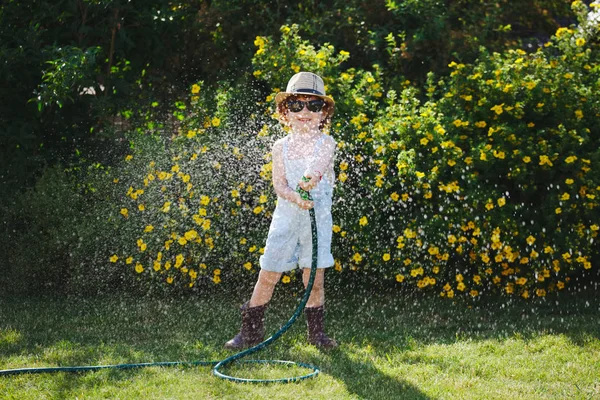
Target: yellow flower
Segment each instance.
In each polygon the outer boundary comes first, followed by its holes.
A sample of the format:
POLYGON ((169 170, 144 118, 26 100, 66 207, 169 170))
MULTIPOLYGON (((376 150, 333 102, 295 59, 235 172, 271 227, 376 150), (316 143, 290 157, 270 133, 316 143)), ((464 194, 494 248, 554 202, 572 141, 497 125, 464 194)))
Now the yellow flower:
POLYGON ((288 275, 284 275, 282 278, 282 283, 287 284, 291 281, 290 277, 288 275))
POLYGON ((359 224, 362 226, 366 226, 368 224, 368 220, 366 216, 364 216, 360 219, 359 224))
POLYGON ((254 214, 259 214, 263 211, 263 207, 262 206, 258 206, 254 208, 253 211, 254 214))
POLYGON ((341 227, 337 225, 333 225, 332 230, 334 231, 332 232, 339 233, 341 231, 341 227))
POLYGON ((126 161, 129 161, 133 159, 133 156, 131 155, 127 155, 125 158, 126 161))
POLYGON ((243 265, 245 269, 250 270, 252 268, 252 264, 251 262, 247 262, 243 265))
POLYGON ((133 257, 128 257, 126 260, 126 264, 131 264, 133 261, 133 257))
POLYGON ((346 181, 347 179, 347 174, 345 172, 341 172, 338 176, 338 178, 342 183, 346 181))
POLYGON ((152 225, 147 225, 144 230, 144 232, 152 232, 154 228, 152 225))
POLYGON ((532 81, 528 81, 530 82, 525 83, 525 87, 526 87, 530 90, 534 89, 537 85, 538 84, 532 81))
POLYGON ((475 123, 475 126, 479 128, 485 128, 487 125, 488 124, 484 121, 479 121, 475 123))
POLYGON ((122 208, 120 211, 120 212, 126 219, 128 216, 128 212, 127 208, 122 208))
POLYGON ((161 210, 162 212, 166 212, 165 213, 170 211, 171 202, 165 202, 161 210))
POLYGON ((197 84, 193 84, 191 90, 192 93, 195 94, 199 93, 200 91, 200 86, 197 84))
POLYGON ((220 276, 216 275, 212 277, 214 278, 212 279, 215 284, 219 284, 221 281, 221 280, 220 276))
POLYGON ((189 230, 191 231, 187 231, 184 235, 185 239, 189 241, 196 239, 198 236, 197 231, 193 230, 189 230))
POLYGON ((174 277, 170 276, 166 278, 166 280, 168 284, 172 284, 174 279, 172 278, 174 277))
POLYGON ((505 157, 505 153, 503 151, 499 151, 495 150, 493 152, 494 157, 501 159, 504 159, 505 157))
POLYGON ((576 41, 576 46, 580 47, 585 45, 586 41, 584 38, 577 38, 576 41))
POLYGON ((394 192, 390 195, 390 198, 394 201, 398 201, 399 197, 398 193, 394 192))
POLYGON ((499 105, 495 105, 489 109, 493 111, 498 115, 502 114, 504 110, 503 109, 504 103, 503 103, 499 105))
POLYGON ((259 197, 259 203, 263 204, 267 202, 268 201, 268 197, 264 194, 259 197))
POLYGON ((401 274, 397 274, 395 278, 397 282, 403 282, 405 277, 401 274))
POLYGON ((336 259, 335 262, 334 269, 339 272, 341 272, 343 269, 341 264, 339 260, 336 259))
POLYGON ((560 198, 560 200, 561 200, 565 201, 570 199, 570 194, 565 192, 565 194, 564 192, 560 198))
POLYGON ((248 251, 252 253, 256 251, 257 249, 256 245, 253 246, 248 249, 248 251))
POLYGON ((559 207, 555 209, 555 214, 560 214, 562 211, 563 210, 559 207))
POLYGON ((539 165, 544 165, 553 166, 553 165, 548 156, 544 155, 540 155, 539 157, 540 161, 539 160, 539 165))
POLYGON ((214 117, 211 121, 212 126, 214 127, 218 127, 220 125, 221 121, 218 117, 214 117))
POLYGON ((184 258, 182 254, 180 254, 176 256, 176 261, 174 265, 176 269, 177 268, 178 268, 183 264, 184 258))
POLYGON ((497 202, 500 207, 504 206, 506 204, 506 200, 505 197, 502 197, 498 199, 497 202))
POLYGON ((434 129, 438 134, 443 135, 447 132, 446 131, 441 125, 437 125, 434 129))
POLYGON ((531 236, 527 237, 526 241, 529 245, 533 245, 533 244, 536 240, 533 236, 529 235, 531 236))
POLYGON ((383 258, 384 261, 389 261, 391 257, 389 253, 385 253, 382 258, 383 258))
POLYGON ((141 263, 137 262, 135 266, 135 270, 138 274, 143 272, 144 270, 144 269, 141 263))
POLYGON ((354 259, 355 263, 358 263, 362 261, 362 257, 359 253, 355 253, 353 256, 353 261, 354 259))
POLYGON ((118 261, 119 257, 116 255, 114 255, 110 257, 110 262, 115 263, 118 261))
POLYGON ((532 160, 531 159, 529 156, 525 156, 524 158, 523 156, 523 162, 528 163, 532 160))

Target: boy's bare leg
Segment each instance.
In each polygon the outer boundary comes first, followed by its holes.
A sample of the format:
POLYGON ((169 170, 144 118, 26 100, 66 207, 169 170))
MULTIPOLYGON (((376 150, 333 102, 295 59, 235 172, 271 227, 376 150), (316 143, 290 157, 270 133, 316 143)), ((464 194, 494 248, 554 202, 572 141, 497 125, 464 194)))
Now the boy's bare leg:
POLYGON ((263 270, 261 270, 257 281, 251 298, 249 303, 249 307, 255 307, 263 305, 268 303, 272 296, 275 287, 281 277, 281 273, 263 270))
MULTIPOLYGON (((325 297, 324 284, 324 269, 317 269, 315 279, 311 293, 308 301, 305 307, 318 307, 323 305, 325 297)), ((309 268, 303 268, 303 280, 305 288, 308 285, 311 269, 309 268)))

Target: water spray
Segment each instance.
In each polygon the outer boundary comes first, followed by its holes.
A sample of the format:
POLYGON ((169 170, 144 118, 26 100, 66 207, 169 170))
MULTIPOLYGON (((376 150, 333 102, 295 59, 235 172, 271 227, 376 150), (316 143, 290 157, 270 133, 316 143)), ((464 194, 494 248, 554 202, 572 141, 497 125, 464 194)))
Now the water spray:
MULTIPOLYGON (((283 327, 271 336, 259 344, 235 354, 220 361, 183 361, 140 363, 107 365, 25 368, 0 370, 0 376, 5 376, 27 374, 56 373, 60 372, 79 373, 109 369, 117 369, 124 370, 151 367, 198 366, 214 366, 212 372, 216 377, 238 383, 289 383, 315 377, 319 374, 320 369, 313 365, 297 362, 282 360, 239 360, 250 355, 270 345, 283 335, 294 323, 303 310, 310 296, 316 275, 318 252, 318 240, 314 208, 310 208, 309 212, 312 236, 312 258, 311 271, 304 295, 294 313, 283 327), (279 364, 289 366, 297 366, 313 370, 309 373, 304 375, 274 379, 255 379, 236 377, 222 373, 221 369, 233 362, 263 364, 279 364)), ((303 200, 312 201, 310 193, 299 186, 295 188, 303 200)), ((303 175, 302 182, 309 182, 308 178, 303 175)))

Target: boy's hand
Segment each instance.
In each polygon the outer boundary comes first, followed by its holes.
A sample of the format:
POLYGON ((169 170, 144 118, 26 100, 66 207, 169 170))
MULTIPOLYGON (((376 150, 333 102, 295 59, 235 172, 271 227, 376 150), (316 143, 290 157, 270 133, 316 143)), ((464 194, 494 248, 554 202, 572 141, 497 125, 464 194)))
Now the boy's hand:
POLYGON ((299 194, 297 192, 295 202, 300 208, 304 210, 308 210, 314 207, 314 202, 312 201, 307 200, 303 200, 299 194))
POLYGON ((310 179, 307 183, 306 181, 300 180, 299 185, 303 190, 310 191, 316 187, 320 180, 320 176, 317 175, 319 174, 315 174, 309 173, 310 174, 306 174, 306 177, 310 179))

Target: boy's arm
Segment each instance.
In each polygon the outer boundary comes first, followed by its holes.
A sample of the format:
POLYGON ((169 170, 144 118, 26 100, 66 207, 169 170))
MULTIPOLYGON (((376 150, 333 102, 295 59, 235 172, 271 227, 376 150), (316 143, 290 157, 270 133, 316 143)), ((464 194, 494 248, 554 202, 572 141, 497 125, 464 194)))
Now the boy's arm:
POLYGON ((316 155, 304 174, 307 177, 311 179, 307 186, 311 189, 315 187, 322 177, 330 167, 333 162, 333 159, 335 152, 337 146, 335 140, 328 135, 321 145, 316 155))

